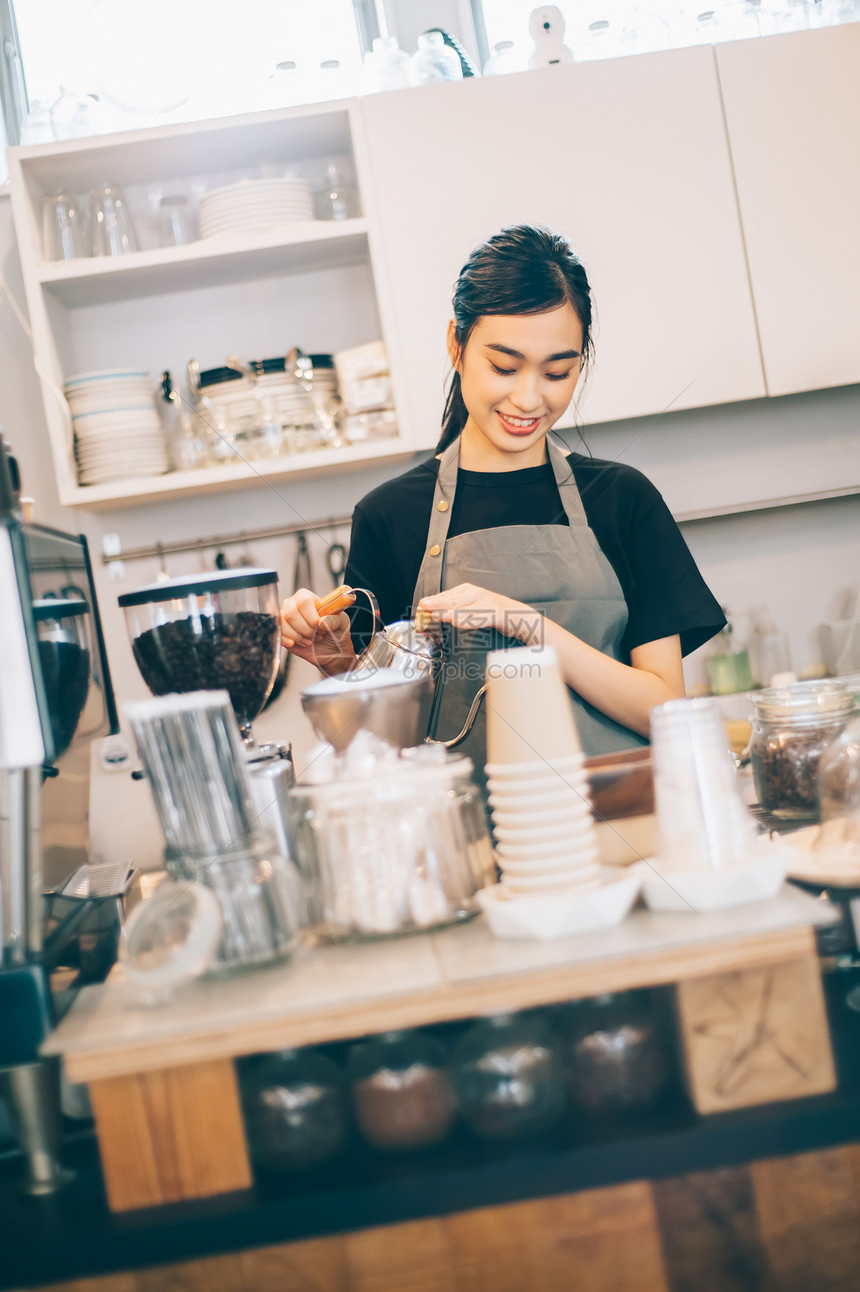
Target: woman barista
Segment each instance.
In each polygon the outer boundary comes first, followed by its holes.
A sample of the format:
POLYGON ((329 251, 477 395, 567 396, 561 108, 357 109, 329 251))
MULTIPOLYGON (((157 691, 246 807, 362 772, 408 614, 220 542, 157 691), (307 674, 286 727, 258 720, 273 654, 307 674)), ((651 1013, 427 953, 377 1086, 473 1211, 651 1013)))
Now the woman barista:
MULTIPOLYGON (((519 226, 502 231, 472 253, 456 284, 447 344, 454 372, 436 456, 369 493, 355 508, 346 583, 374 591, 385 623, 412 616, 419 606, 450 627, 444 686, 433 735, 443 740, 458 732, 483 677, 487 650, 540 642, 554 647, 570 691, 583 750, 591 756, 647 743, 650 708, 684 694, 681 657, 717 633, 725 622, 660 494, 638 470, 565 450, 547 437, 567 409, 590 354, 592 305, 585 269, 564 239, 544 229, 519 226)), ((319 620, 310 591, 301 589, 283 605, 284 646, 332 675, 349 667, 355 658, 346 616, 319 620)), ((481 717, 463 750, 484 763, 484 725, 481 717)))

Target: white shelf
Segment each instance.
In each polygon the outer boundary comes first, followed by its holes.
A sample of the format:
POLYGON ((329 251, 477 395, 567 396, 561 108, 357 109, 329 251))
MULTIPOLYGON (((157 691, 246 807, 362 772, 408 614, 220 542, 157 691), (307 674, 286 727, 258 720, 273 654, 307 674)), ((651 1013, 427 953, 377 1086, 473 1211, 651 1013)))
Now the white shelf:
POLYGON ((136 252, 117 258, 82 259, 69 262, 44 262, 37 271, 38 282, 70 308, 228 284, 281 274, 302 273, 354 264, 368 259, 367 222, 363 218, 339 222, 305 222, 287 229, 234 238, 202 239, 186 246, 136 252))
POLYGON ((10 164, 22 167, 43 193, 51 193, 59 185, 79 192, 106 182, 106 177, 123 186, 156 179, 167 180, 220 172, 231 165, 249 169, 313 159, 351 150, 350 118, 355 113, 355 99, 344 100, 125 132, 48 144, 10 148, 10 164))
POLYGON ((756 511, 787 508, 811 503, 860 495, 860 484, 846 484, 839 487, 784 496, 767 497, 733 503, 724 503, 708 508, 691 509, 687 511, 673 512, 674 519, 679 523, 721 518, 756 511))
POLYGON ((409 418, 398 413, 399 438, 269 461, 220 466, 94 486, 79 486, 71 453, 68 411, 55 395, 72 372, 131 364, 152 371, 181 371, 190 353, 211 367, 229 353, 280 353, 297 339, 310 351, 341 350, 382 336, 391 358, 395 392, 405 384, 394 371, 396 345, 385 286, 380 283, 374 188, 367 163, 360 112, 354 99, 9 151, 13 209, 60 500, 63 505, 95 512, 354 469, 366 462, 408 459, 414 450, 409 418), (42 261, 42 197, 60 187, 79 194, 107 180, 123 185, 141 206, 147 186, 208 184, 286 170, 316 171, 331 157, 350 158, 365 216, 344 222, 310 221, 230 239, 202 239, 187 246, 142 250, 123 257, 50 262, 42 261))
POLYGON ((117 481, 95 486, 78 486, 62 490, 60 500, 63 505, 95 512, 200 494, 219 492, 355 469, 370 462, 406 460, 412 457, 414 450, 398 437, 389 440, 362 443, 339 450, 318 450, 270 461, 237 462, 234 466, 219 466, 169 473, 158 476, 117 481))

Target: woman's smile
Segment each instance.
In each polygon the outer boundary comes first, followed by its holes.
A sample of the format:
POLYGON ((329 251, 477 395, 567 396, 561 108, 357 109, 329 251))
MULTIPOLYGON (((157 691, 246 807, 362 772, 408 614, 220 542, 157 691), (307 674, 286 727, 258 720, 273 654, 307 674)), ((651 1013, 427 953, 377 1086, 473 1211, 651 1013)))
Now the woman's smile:
POLYGON ((516 436, 527 436, 533 433, 539 426, 542 419, 538 417, 526 418, 512 416, 499 411, 498 414, 503 426, 507 432, 516 436))

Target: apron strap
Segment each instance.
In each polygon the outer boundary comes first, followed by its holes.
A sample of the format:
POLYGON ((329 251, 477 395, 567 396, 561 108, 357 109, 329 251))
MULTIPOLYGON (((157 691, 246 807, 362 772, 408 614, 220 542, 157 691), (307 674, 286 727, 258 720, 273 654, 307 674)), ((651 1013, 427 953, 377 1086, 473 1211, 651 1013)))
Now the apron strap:
POLYGON ((546 442, 549 460, 552 464, 562 504, 571 526, 589 526, 579 490, 576 484, 574 473, 565 452, 547 437, 546 442))
POLYGON ((456 487, 460 453, 460 436, 444 451, 439 465, 426 541, 426 546, 413 596, 412 614, 414 618, 418 603, 423 597, 435 595, 441 592, 444 563, 444 550, 451 518, 456 487))
MULTIPOLYGON (((442 589, 445 545, 450 524, 460 459, 460 436, 445 450, 440 461, 427 535, 426 546, 413 597, 412 613, 414 617, 419 601, 426 596, 437 595, 442 589)), ((588 527, 585 511, 572 469, 564 452, 548 438, 546 442, 549 460, 552 465, 562 505, 572 527, 588 527)))

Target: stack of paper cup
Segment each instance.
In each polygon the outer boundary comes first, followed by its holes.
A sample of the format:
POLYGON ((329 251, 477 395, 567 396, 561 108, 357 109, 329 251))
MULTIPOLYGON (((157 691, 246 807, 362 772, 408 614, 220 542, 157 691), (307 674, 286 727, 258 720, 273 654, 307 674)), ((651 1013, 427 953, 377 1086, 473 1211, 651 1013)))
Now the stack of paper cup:
POLYGON ((575 725, 571 703, 554 650, 545 647, 516 649, 489 654, 487 666, 487 780, 503 883, 513 897, 536 896, 595 887, 599 882, 598 850, 590 806, 584 760, 575 725))

